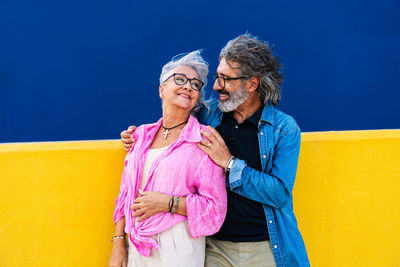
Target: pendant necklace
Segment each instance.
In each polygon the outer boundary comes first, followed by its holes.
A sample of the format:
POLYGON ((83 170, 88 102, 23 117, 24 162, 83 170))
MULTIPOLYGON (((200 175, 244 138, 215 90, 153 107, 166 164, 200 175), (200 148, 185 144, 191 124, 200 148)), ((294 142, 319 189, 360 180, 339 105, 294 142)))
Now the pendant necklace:
POLYGON ((182 125, 188 122, 189 121, 185 121, 185 122, 179 124, 175 126, 167 128, 168 127, 165 127, 162 123, 162 126, 165 131, 163 132, 164 138, 165 139, 167 138, 168 134, 170 134, 169 130, 173 129, 182 125))

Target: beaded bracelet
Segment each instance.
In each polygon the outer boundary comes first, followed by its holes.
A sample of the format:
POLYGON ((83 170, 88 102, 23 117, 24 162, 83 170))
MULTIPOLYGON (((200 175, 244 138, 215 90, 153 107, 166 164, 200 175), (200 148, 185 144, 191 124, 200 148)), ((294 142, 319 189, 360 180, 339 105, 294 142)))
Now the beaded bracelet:
POLYGON ((112 243, 115 239, 125 239, 125 235, 121 235, 119 236, 113 236, 113 238, 111 240, 112 243))

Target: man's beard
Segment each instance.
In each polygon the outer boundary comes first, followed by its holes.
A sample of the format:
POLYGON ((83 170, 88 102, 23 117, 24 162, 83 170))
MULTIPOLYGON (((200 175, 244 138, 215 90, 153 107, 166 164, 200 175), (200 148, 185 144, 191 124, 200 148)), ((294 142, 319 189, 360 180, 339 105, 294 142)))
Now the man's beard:
MULTIPOLYGON (((249 96, 244 84, 242 84, 240 88, 236 91, 231 93, 228 93, 228 99, 224 101, 219 100, 219 106, 218 104, 219 109, 223 112, 229 112, 233 111, 247 100, 249 96)), ((225 93, 227 92, 223 90, 222 90, 221 91, 225 93)))

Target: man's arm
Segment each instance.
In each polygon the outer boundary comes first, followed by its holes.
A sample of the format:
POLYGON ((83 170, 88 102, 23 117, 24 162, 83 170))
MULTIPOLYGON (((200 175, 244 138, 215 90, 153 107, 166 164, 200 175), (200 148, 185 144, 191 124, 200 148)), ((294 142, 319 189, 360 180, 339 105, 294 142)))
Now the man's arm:
MULTIPOLYGON (((228 177, 229 185, 232 191, 252 200, 278 208, 285 206, 291 195, 294 184, 297 168, 298 159, 300 147, 300 130, 297 128, 289 132, 282 135, 275 146, 275 151, 272 160, 272 167, 269 173, 264 173, 256 170, 248 166, 244 160, 236 159, 233 164, 228 177)), ((229 150, 226 146, 222 138, 215 129, 209 128, 213 135, 201 132, 209 140, 204 140, 199 145, 210 157, 215 163, 224 168, 230 156, 229 150)))

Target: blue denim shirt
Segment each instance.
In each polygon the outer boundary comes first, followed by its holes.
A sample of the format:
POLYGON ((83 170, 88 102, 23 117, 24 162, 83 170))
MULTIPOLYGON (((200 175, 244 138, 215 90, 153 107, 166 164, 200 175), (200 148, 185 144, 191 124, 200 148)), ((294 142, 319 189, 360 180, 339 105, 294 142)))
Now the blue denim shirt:
MULTIPOLYGON (((259 122, 259 130, 258 137, 261 161, 263 172, 258 171, 248 166, 244 160, 236 159, 231 169, 227 182, 231 191, 258 202, 262 203, 266 218, 270 240, 275 262, 277 267, 310 266, 303 240, 297 226, 297 221, 293 212, 292 191, 296 175, 301 136, 299 127, 292 117, 276 109, 271 104, 266 104, 259 122)), ((210 104, 212 110, 202 109, 197 114, 200 123, 216 127, 221 123, 222 113, 218 108, 218 100, 213 100, 210 104)))

